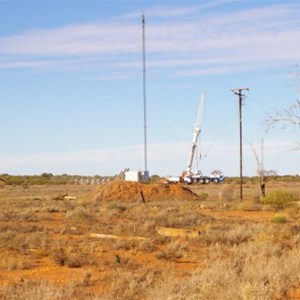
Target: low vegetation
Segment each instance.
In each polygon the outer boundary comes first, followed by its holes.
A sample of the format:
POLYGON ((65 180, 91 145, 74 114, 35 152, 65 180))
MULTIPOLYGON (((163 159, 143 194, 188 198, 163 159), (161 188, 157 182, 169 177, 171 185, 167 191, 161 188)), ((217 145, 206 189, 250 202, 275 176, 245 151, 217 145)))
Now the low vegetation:
POLYGON ((270 204, 275 206, 280 209, 284 208, 286 206, 291 203, 291 202, 296 201, 296 197, 292 194, 288 192, 281 190, 274 190, 263 199, 263 203, 266 204, 270 204))
POLYGON ((241 202, 238 196, 239 185, 233 180, 222 185, 202 185, 189 187, 200 196, 198 200, 155 201, 147 203, 140 201, 100 201, 96 199, 93 185, 68 184, 60 185, 5 185, 0 190, 0 271, 0 299, 24 299, 29 300, 44 299, 225 299, 291 299, 300 289, 300 258, 298 254, 300 243, 300 212, 298 208, 300 180, 289 182, 275 179, 267 181, 267 197, 261 198, 257 182, 248 180, 245 185, 245 199, 241 202))

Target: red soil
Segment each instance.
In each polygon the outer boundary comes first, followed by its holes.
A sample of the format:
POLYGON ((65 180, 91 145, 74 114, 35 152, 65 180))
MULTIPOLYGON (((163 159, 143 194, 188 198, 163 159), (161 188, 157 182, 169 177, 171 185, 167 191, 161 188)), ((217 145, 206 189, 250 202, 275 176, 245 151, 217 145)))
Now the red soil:
POLYGON ((181 185, 177 184, 168 184, 160 183, 144 184, 135 182, 123 181, 114 181, 98 186, 96 192, 96 196, 97 200, 104 201, 112 201, 116 200, 127 201, 134 201, 143 200, 143 196, 145 201, 145 202, 160 201, 165 200, 193 200, 198 199, 198 196, 190 190, 181 185))

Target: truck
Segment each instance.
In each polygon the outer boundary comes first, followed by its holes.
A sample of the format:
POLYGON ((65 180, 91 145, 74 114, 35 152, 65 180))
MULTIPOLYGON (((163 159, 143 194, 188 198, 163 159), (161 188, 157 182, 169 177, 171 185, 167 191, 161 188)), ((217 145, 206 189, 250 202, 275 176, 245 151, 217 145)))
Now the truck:
POLYGON ((223 183, 225 179, 223 174, 215 175, 211 174, 210 176, 205 176, 199 171, 197 172, 193 172, 192 175, 186 176, 188 175, 184 174, 181 176, 169 176, 167 177, 167 181, 170 183, 179 183, 192 184, 196 183, 200 184, 217 183, 223 183))
POLYGON ((180 182, 188 184, 198 183, 203 184, 214 182, 215 183, 220 183, 224 181, 224 175, 220 172, 212 172, 210 176, 204 176, 200 170, 192 171, 192 167, 196 149, 197 145, 198 138, 201 131, 201 127, 202 117, 204 109, 205 95, 205 91, 203 91, 201 95, 200 103, 193 132, 191 147, 190 152, 188 158, 186 169, 182 172, 181 176, 169 176, 168 179, 169 182, 180 182))

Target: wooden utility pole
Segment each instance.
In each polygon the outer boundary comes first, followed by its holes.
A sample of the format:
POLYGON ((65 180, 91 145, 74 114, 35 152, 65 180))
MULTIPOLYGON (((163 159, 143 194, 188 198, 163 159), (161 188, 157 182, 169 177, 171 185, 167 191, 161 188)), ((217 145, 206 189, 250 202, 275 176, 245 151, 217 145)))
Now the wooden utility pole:
POLYGON ((235 88, 237 89, 232 89, 232 92, 238 96, 239 102, 239 123, 240 147, 240 198, 241 202, 243 198, 243 157, 242 138, 242 107, 243 97, 246 95, 242 94, 243 89, 244 90, 249 90, 249 88, 235 88))

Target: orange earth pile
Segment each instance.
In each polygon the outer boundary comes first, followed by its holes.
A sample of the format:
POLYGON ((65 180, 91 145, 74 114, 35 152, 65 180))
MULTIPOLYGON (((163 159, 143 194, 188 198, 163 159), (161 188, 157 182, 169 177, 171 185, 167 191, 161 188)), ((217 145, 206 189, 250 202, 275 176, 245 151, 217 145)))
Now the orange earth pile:
POLYGON ((97 200, 104 201, 112 201, 116 200, 123 201, 132 201, 143 200, 144 197, 145 202, 153 201, 176 200, 193 200, 198 199, 198 196, 190 190, 186 188, 179 184, 175 184, 155 183, 144 184, 136 182, 124 181, 113 181, 98 186, 96 190, 96 196, 97 200))

